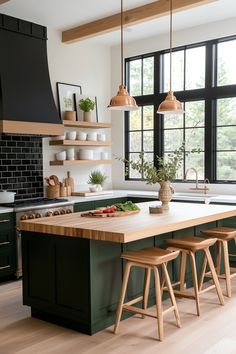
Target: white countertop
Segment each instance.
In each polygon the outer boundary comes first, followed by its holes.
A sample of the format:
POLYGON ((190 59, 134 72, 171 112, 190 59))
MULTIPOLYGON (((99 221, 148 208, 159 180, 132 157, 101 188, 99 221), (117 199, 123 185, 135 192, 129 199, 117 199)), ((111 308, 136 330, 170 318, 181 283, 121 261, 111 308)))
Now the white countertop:
POLYGON ((0 208, 0 214, 5 213, 13 212, 13 208, 1 207, 0 208))

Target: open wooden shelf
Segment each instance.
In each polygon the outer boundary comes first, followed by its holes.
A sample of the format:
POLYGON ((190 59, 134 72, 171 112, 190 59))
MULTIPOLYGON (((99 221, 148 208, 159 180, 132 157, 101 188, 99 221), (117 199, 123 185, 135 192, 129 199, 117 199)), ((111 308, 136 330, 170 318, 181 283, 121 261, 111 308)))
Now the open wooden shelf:
POLYGON ((53 140, 49 142, 50 145, 63 146, 111 146, 111 142, 109 141, 90 141, 84 140, 86 141, 74 140, 53 140))
POLYGON ((79 121, 75 121, 63 120, 63 122, 64 126, 68 127, 87 128, 93 128, 98 129, 107 128, 111 128, 112 125, 109 123, 103 123, 91 122, 79 121))
POLYGON ((113 162, 110 160, 66 160, 62 161, 50 161, 50 165, 53 166, 62 166, 75 165, 82 164, 80 165, 87 164, 110 164, 113 162))

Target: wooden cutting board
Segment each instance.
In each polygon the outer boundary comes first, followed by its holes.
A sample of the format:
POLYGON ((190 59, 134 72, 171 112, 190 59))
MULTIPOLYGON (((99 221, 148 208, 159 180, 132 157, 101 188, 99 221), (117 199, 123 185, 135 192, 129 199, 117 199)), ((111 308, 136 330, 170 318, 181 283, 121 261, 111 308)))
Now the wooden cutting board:
POLYGON ((74 180, 71 176, 70 178, 70 173, 71 172, 67 171, 67 178, 65 178, 65 185, 66 187, 70 187, 70 188, 71 191, 70 196, 71 194, 74 190, 74 180))
POLYGON ((81 213, 81 217, 101 218, 110 217, 121 217, 136 214, 140 212, 140 210, 135 210, 133 211, 117 211, 113 213, 107 213, 99 214, 95 214, 94 211, 87 212, 83 213, 81 213))
POLYGON ((94 192, 86 191, 76 192, 72 192, 71 195, 74 196, 79 196, 88 197, 95 196, 104 195, 113 194, 113 191, 103 190, 105 191, 94 192))

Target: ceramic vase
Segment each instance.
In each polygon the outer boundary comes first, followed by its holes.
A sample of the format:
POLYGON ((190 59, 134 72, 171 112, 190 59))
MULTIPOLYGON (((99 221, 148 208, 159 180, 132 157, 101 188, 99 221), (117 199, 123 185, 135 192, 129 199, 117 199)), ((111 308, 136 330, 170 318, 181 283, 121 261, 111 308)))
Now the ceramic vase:
POLYGON ((92 122, 92 111, 85 112, 84 110, 83 116, 83 120, 87 122, 92 122))
POLYGON ((169 202, 171 199, 174 192, 174 190, 172 186, 170 185, 170 181, 162 181, 164 182, 160 182, 159 199, 162 203, 162 209, 164 210, 168 210, 169 208, 169 202))

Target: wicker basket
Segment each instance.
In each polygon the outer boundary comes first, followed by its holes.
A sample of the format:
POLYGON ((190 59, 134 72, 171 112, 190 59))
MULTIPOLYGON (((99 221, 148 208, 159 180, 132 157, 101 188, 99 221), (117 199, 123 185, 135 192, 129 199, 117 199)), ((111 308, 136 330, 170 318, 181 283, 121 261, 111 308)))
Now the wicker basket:
POLYGON ((47 186, 47 197, 50 198, 58 198, 60 195, 60 186, 58 185, 54 185, 56 186, 47 186))

